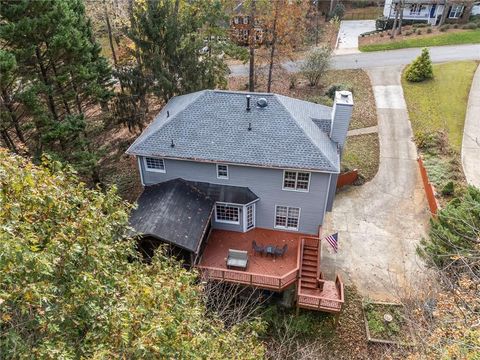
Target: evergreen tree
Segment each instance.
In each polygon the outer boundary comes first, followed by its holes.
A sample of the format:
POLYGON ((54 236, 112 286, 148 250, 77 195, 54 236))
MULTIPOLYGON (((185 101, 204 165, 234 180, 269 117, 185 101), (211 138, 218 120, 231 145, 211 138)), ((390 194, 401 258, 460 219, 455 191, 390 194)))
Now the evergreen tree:
POLYGON ((100 46, 95 43, 90 23, 86 17, 82 0, 45 0, 41 1, 23 0, 14 2, 3 0, 0 4, 0 41, 9 52, 14 55, 18 70, 17 74, 29 88, 22 101, 30 108, 28 126, 33 128, 32 142, 28 145, 38 157, 44 151, 51 152, 61 159, 73 162, 79 169, 92 175, 96 172, 91 159, 95 158, 88 140, 87 121, 84 110, 93 105, 99 103, 104 107, 111 95, 110 84, 111 78, 110 69, 106 60, 100 56, 100 46))
POLYGON ((168 259, 158 252, 149 265, 138 261, 134 239, 127 239, 129 205, 120 200, 114 189, 104 192, 87 189, 71 172, 54 162, 45 160, 44 167, 38 167, 17 156, 12 156, 0 147, 0 217, 1 221, 0 242, 1 246, 0 267, 0 358, 5 359, 223 359, 235 357, 242 359, 261 359, 265 352, 254 331, 262 330, 257 325, 255 329, 247 323, 238 324, 226 329, 218 318, 209 315, 200 295, 202 290, 195 273, 183 269, 180 264, 168 259))
POLYGON ((228 68, 222 57, 233 48, 225 38, 225 34, 219 25, 225 20, 221 1, 215 0, 201 0, 193 2, 184 0, 145 0, 147 1, 134 3, 131 22, 131 28, 128 35, 135 44, 135 54, 139 68, 144 76, 152 80, 151 91, 166 101, 174 95, 220 86, 225 86, 228 68))
POLYGON ((414 60, 407 68, 405 72, 405 76, 408 81, 415 82, 420 82, 429 79, 433 78, 433 68, 428 49, 424 48, 421 55, 414 60))

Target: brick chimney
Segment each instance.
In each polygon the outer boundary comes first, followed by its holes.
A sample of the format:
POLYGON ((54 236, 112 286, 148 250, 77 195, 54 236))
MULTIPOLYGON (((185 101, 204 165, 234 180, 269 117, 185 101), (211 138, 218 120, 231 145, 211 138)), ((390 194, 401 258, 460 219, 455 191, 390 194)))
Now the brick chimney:
POLYGON ((332 121, 331 125, 330 138, 339 145, 339 147, 343 149, 347 134, 351 118, 353 106, 353 100, 352 93, 348 91, 336 91, 335 96, 332 114, 332 121))

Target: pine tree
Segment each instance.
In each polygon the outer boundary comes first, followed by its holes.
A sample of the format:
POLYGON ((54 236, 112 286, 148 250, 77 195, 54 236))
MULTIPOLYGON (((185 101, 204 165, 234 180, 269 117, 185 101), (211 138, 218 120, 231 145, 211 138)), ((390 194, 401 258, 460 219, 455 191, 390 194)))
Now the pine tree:
POLYGON ((0 3, 0 13, 2 20, 0 27, 0 40, 6 49, 14 55, 18 70, 17 74, 24 84, 28 84, 28 92, 23 95, 22 101, 30 109, 28 126, 34 130, 29 146, 38 157, 44 151, 52 152, 57 158, 73 162, 81 171, 92 172, 91 160, 84 161, 92 158, 91 147, 88 140, 87 121, 85 110, 91 106, 99 103, 104 107, 111 94, 110 86, 111 74, 107 61, 100 54, 100 47, 94 40, 90 22, 85 15, 85 10, 81 0, 56 0, 34 1, 26 0, 14 2, 5 0, 0 3))
POLYGON ((223 59, 223 55, 227 51, 230 44, 223 38, 225 34, 219 25, 224 18, 221 2, 214 0, 202 0, 193 2, 184 0, 169 0, 163 1, 148 0, 134 4, 130 31, 128 35, 135 44, 135 55, 139 68, 144 76, 152 80, 151 92, 166 101, 174 95, 220 86, 225 86, 228 69, 223 59))
POLYGON ((424 48, 421 55, 414 60, 407 68, 405 74, 407 80, 413 82, 420 82, 429 79, 433 78, 433 68, 428 49, 424 48))

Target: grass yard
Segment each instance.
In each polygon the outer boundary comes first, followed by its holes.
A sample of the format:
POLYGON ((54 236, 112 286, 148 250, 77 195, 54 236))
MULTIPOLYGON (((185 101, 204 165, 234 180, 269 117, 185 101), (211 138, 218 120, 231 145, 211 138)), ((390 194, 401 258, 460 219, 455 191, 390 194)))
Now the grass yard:
POLYGON ((365 181, 369 181, 374 177, 378 170, 379 162, 379 142, 377 133, 361 135, 348 137, 346 143, 342 163, 342 169, 358 169, 360 174, 365 178, 365 181))
POLYGON ((434 46, 469 44, 480 43, 480 29, 470 30, 447 33, 431 36, 427 36, 419 38, 406 39, 389 41, 384 43, 377 43, 361 45, 359 46, 359 50, 364 52, 381 51, 405 48, 427 47, 434 46))
POLYGON ((473 61, 464 61, 433 65, 434 79, 420 83, 411 83, 402 78, 403 89, 408 108, 410 118, 415 136, 417 141, 422 139, 427 135, 441 131, 447 134, 449 144, 455 151, 459 152, 461 148, 467 101, 474 73, 478 64, 473 61))

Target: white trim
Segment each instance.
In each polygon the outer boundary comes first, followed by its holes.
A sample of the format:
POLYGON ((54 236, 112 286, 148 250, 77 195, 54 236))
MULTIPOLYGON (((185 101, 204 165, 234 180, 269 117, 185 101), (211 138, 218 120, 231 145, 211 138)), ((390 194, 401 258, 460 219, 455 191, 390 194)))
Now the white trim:
POLYGON ((240 225, 240 216, 241 218, 240 209, 244 206, 239 206, 235 204, 219 202, 216 202, 215 205, 215 221, 219 223, 224 223, 231 224, 240 225), (225 205, 230 207, 234 207, 238 209, 238 222, 226 220, 219 220, 217 214, 217 205, 225 205))
MULTIPOLYGON (((138 154, 130 152, 129 153, 127 149, 126 153, 130 155, 136 156, 149 157, 160 157, 165 159, 194 162, 199 163, 212 163, 216 164, 218 163, 230 165, 235 166, 241 166, 248 167, 269 169, 282 170, 287 170, 305 172, 309 172, 333 174, 340 174, 340 171, 331 171, 314 169, 302 168, 292 168, 276 166, 267 166, 255 164, 241 163, 236 163, 224 161, 219 162, 219 161, 208 160, 204 159, 186 158, 182 158, 169 156, 151 155, 138 154)), ((257 96, 261 93, 256 93, 257 96)))
POLYGON ((295 231, 299 231, 300 225, 301 211, 301 207, 284 205, 276 205, 275 203, 274 220, 274 228, 285 230, 295 231), (297 227, 295 228, 290 227, 286 226, 278 226, 276 225, 276 221, 277 207, 283 207, 287 208, 286 223, 287 225, 288 223, 288 211, 290 208, 294 208, 299 210, 298 213, 298 218, 297 227))
POLYGON ((228 180, 229 178, 229 168, 228 164, 218 164, 217 162, 216 167, 216 171, 217 179, 221 179, 228 180), (219 176, 219 166, 225 166, 226 168, 227 175, 225 176, 219 176))
POLYGON ((166 173, 166 163, 164 158, 158 157, 146 156, 144 157, 143 157, 145 168, 146 171, 153 172, 166 173), (156 159, 162 160, 164 169, 153 169, 148 167, 147 162, 147 158, 156 159))
POLYGON ((137 155, 137 160, 140 176, 141 183, 144 188, 145 186, 145 184, 143 174, 143 169, 141 165, 141 157, 138 157, 137 155))
POLYGON ((244 206, 244 222, 243 231, 246 232, 247 232, 255 228, 256 226, 256 206, 255 202, 249 204, 244 206), (253 219, 253 226, 250 228, 248 228, 248 207, 252 207, 253 215, 252 213, 253 219))
POLYGON ((301 192, 308 193, 310 188, 311 174, 311 172, 307 171, 301 171, 297 170, 293 171, 294 170, 288 170, 284 169, 283 171, 282 184, 282 190, 287 191, 301 192), (290 172, 296 172, 295 187, 297 187, 298 179, 298 173, 305 173, 309 174, 307 189, 301 189, 285 188, 284 184, 285 180, 285 174, 287 171, 290 172))

